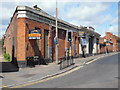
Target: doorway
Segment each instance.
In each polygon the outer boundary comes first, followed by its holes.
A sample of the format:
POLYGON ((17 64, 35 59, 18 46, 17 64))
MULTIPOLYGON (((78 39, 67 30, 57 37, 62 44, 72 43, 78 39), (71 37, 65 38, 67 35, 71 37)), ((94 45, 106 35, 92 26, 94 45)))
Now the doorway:
POLYGON ((77 37, 75 37, 74 46, 74 56, 78 55, 77 54, 76 50, 77 42, 77 37))
POLYGON ((15 54, 14 45, 14 37, 12 37, 12 61, 14 61, 14 52, 15 54))
POLYGON ((33 41, 34 46, 33 44, 34 52, 34 56, 40 56, 40 50, 39 46, 40 48, 39 39, 37 40, 38 39, 34 40, 33 41))
POLYGON ((91 55, 93 51, 93 41, 94 37, 90 36, 92 37, 89 37, 89 54, 91 55))

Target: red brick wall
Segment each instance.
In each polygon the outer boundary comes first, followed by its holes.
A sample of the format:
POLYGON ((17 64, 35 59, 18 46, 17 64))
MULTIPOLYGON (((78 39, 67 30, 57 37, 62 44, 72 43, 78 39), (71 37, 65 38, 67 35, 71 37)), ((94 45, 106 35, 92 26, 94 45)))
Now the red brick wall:
POLYGON ((12 18, 11 23, 8 27, 6 31, 6 37, 4 41, 5 42, 4 45, 6 49, 6 53, 9 53, 11 58, 12 58, 12 37, 14 37, 14 46, 15 50, 14 48, 15 51, 14 56, 17 57, 17 41, 16 43, 17 39, 17 18, 16 13, 13 17, 13 20, 12 18))
POLYGON ((66 31, 62 30, 59 30, 58 33, 58 38, 59 40, 58 44, 59 42, 58 47, 58 57, 61 58, 65 57, 65 41, 66 35, 66 31))
POLYGON ((76 56, 80 55, 79 54, 79 45, 78 34, 75 32, 73 32, 73 36, 72 47, 72 53, 73 57, 75 54, 76 53, 76 56), (75 53, 74 46, 75 44, 76 48, 76 52, 75 53))
MULTIPOLYGON (((39 49, 42 58, 44 58, 44 30, 50 30, 50 29, 49 25, 35 21, 29 19, 23 19, 25 18, 21 19, 18 21, 21 26, 20 26, 18 30, 22 29, 23 27, 24 29, 22 32, 25 30, 25 33, 22 33, 23 37, 25 34, 25 38, 23 39, 26 39, 22 41, 24 42, 19 42, 20 45, 24 43, 24 45, 22 45, 22 46, 19 50, 19 54, 21 57, 22 59, 22 56, 25 61, 25 57, 28 56, 33 56, 34 54, 33 43, 35 42, 32 40, 28 40, 27 35, 28 30, 34 29, 36 27, 40 28, 42 32, 41 31, 42 35, 42 39, 39 40, 40 45, 39 47, 40 51, 39 49), (27 20, 28 24, 28 26, 22 27, 26 24, 25 23, 24 24, 25 20, 27 20), (26 48, 27 42, 28 44, 28 51, 26 48), (22 53, 24 51, 27 53, 22 53)), ((61 58, 65 56, 65 45, 66 31, 62 30, 58 30, 58 41, 59 39, 58 52, 59 50, 58 55, 59 57, 57 58, 61 58)), ((54 39, 53 41, 55 34, 56 33, 52 31, 53 33, 51 34, 53 35, 49 35, 48 43, 49 41, 49 46, 52 46, 53 50, 52 48, 53 54, 53 60, 55 60, 55 50, 54 39)), ((20 56, 19 59, 20 61, 20 56)), ((50 31, 49 33, 50 34, 50 31)))
MULTIPOLYGON (((27 31, 32 29, 36 29, 34 28, 36 27, 41 29, 41 34, 42 36, 41 37, 43 38, 38 40, 39 46, 38 46, 40 53, 41 58, 44 58, 44 30, 49 30, 49 25, 35 21, 34 20, 26 19, 28 22, 28 27, 26 27, 26 29, 27 31)), ((29 34, 26 34, 26 45, 28 41, 28 45, 27 56, 33 56, 35 54, 34 51, 33 47, 34 45, 32 44, 36 43, 34 41, 36 40, 29 40, 27 35, 29 34)), ((49 38, 48 41, 50 41, 49 38)))
MULTIPOLYGON (((14 35, 15 41, 15 57, 16 57, 18 61, 25 61, 27 56, 31 56, 35 55, 34 48, 33 48, 35 41, 36 40, 29 40, 28 37, 28 31, 32 29, 36 29, 34 28, 36 27, 41 29, 42 39, 37 40, 37 43, 39 43, 38 50, 39 48, 41 58, 44 58, 44 30, 48 30, 48 46, 51 47, 52 47, 52 57, 54 61, 55 59, 55 49, 54 40, 55 34, 55 30, 52 30, 56 28, 54 27, 50 27, 49 25, 35 21, 30 19, 24 18, 18 18, 18 19, 14 16, 12 20, 13 20, 11 24, 10 25, 10 26, 7 31, 6 34, 9 35, 8 33, 12 33, 11 34, 10 38, 6 38, 5 40, 5 44, 7 48, 6 47, 6 52, 10 54, 10 55, 12 54, 11 51, 11 39, 14 35), (13 30, 10 29, 13 28, 13 30)), ((58 39, 59 43, 58 48, 58 58, 66 57, 65 56, 65 47, 69 48, 69 45, 67 39, 67 31, 59 29, 58 30, 58 39)), ((76 52, 78 56, 79 54, 79 41, 77 35, 78 34, 74 32, 73 35, 72 40, 73 38, 72 44, 73 48, 72 46, 72 54, 73 56, 75 52, 74 51, 74 46, 76 43, 76 52)))
MULTIPOLYGON (((110 32, 106 32, 106 36, 105 36, 102 38, 100 38, 100 43, 103 43, 105 38, 107 40, 108 40, 114 43, 108 45, 110 45, 111 46, 107 46, 108 50, 111 51, 119 51, 118 43, 119 44, 118 42, 117 44, 117 40, 120 40, 120 38, 114 35, 110 32)), ((100 52, 104 52, 104 49, 102 49, 106 47, 103 47, 102 47, 100 51, 100 52)))
POLYGON ((26 23, 25 25, 26 19, 24 18, 18 18, 18 23, 17 28, 18 26, 17 33, 17 60, 20 61, 25 61, 26 59, 26 43, 25 45, 26 41, 26 31, 27 33, 26 28, 26 23))

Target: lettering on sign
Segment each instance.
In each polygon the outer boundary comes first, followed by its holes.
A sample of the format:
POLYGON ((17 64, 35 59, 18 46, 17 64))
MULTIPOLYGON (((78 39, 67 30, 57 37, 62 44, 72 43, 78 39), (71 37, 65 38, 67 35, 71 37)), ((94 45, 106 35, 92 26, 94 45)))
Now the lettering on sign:
POLYGON ((78 32, 78 37, 80 37, 84 36, 84 32, 78 32))
POLYGON ((34 30, 29 30, 28 38, 31 39, 41 39, 41 30, 39 29, 32 29, 34 30))

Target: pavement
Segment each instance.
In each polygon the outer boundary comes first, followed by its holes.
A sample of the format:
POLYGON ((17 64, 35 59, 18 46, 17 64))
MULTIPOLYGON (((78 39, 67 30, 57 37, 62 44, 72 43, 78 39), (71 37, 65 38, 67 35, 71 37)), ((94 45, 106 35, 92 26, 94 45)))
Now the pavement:
MULTIPOLYGON (((118 79, 119 81, 118 72, 118 57, 120 54, 119 52, 119 55, 117 54, 102 58, 98 59, 95 61, 91 63, 89 61, 89 63, 87 66, 86 64, 82 67, 79 69, 75 70, 75 71, 70 73, 70 74, 65 75, 61 74, 61 75, 63 75, 58 77, 58 75, 53 77, 51 78, 53 79, 47 80, 44 82, 39 81, 23 85, 19 86, 15 86, 21 88, 119 88, 118 87, 118 79)), ((72 70, 74 70, 73 68, 72 70)), ((91 89, 93 90, 95 89, 91 89)))
POLYGON ((112 53, 105 54, 101 54, 93 56, 92 56, 85 58, 78 58, 74 59, 74 62, 75 64, 69 67, 62 70, 60 70, 60 66, 54 63, 50 63, 47 65, 37 65, 33 68, 28 68, 30 67, 24 68, 19 68, 19 71, 13 72, 5 72, 1 74, 0 79, 2 79, 2 85, 0 85, 2 87, 10 87, 19 86, 19 85, 28 83, 33 82, 38 80, 42 80, 44 78, 49 78, 49 77, 57 75, 68 71, 75 67, 84 65, 86 63, 93 63, 91 62, 96 60, 97 57, 97 59, 105 57, 116 54, 119 52, 114 52, 112 53))
POLYGON ((0 62, 3 62, 4 59, 3 58, 2 52, 0 50, 0 62))

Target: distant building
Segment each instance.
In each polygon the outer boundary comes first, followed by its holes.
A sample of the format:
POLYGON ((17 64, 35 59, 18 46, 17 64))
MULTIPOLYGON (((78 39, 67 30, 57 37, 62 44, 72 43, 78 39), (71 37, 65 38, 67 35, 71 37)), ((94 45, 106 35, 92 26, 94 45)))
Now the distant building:
POLYGON ((81 41, 81 36, 85 36, 86 38, 86 44, 87 48, 86 53, 88 55, 90 55, 98 53, 99 49, 99 40, 100 34, 96 33, 93 27, 87 27, 87 28, 82 26, 80 27, 73 25, 60 19, 58 19, 58 40, 55 39, 55 17, 52 16, 43 11, 42 9, 38 8, 36 10, 36 7, 32 8, 25 6, 18 6, 15 11, 8 27, 7 28, 6 32, 5 43, 6 53, 9 53, 11 57, 11 59, 17 59, 17 60, 19 67, 23 67, 27 66, 27 62, 26 58, 30 56, 39 56, 42 62, 42 60, 45 60, 51 62, 55 61, 55 44, 59 43, 58 44, 58 57, 59 59, 69 55, 65 52, 71 52, 71 55, 75 57, 80 56, 80 54, 82 54, 81 50, 81 46, 80 39, 81 41), (68 38, 69 34, 71 39, 68 40, 68 38), (69 42, 69 40, 71 40, 71 44, 69 42), (70 45, 71 45, 71 49, 70 50, 70 45))
POLYGON ((120 37, 117 36, 112 34, 111 32, 106 32, 106 35, 105 36, 100 38, 100 52, 102 53, 106 52, 107 48, 109 52, 111 52, 120 51, 120 37))

